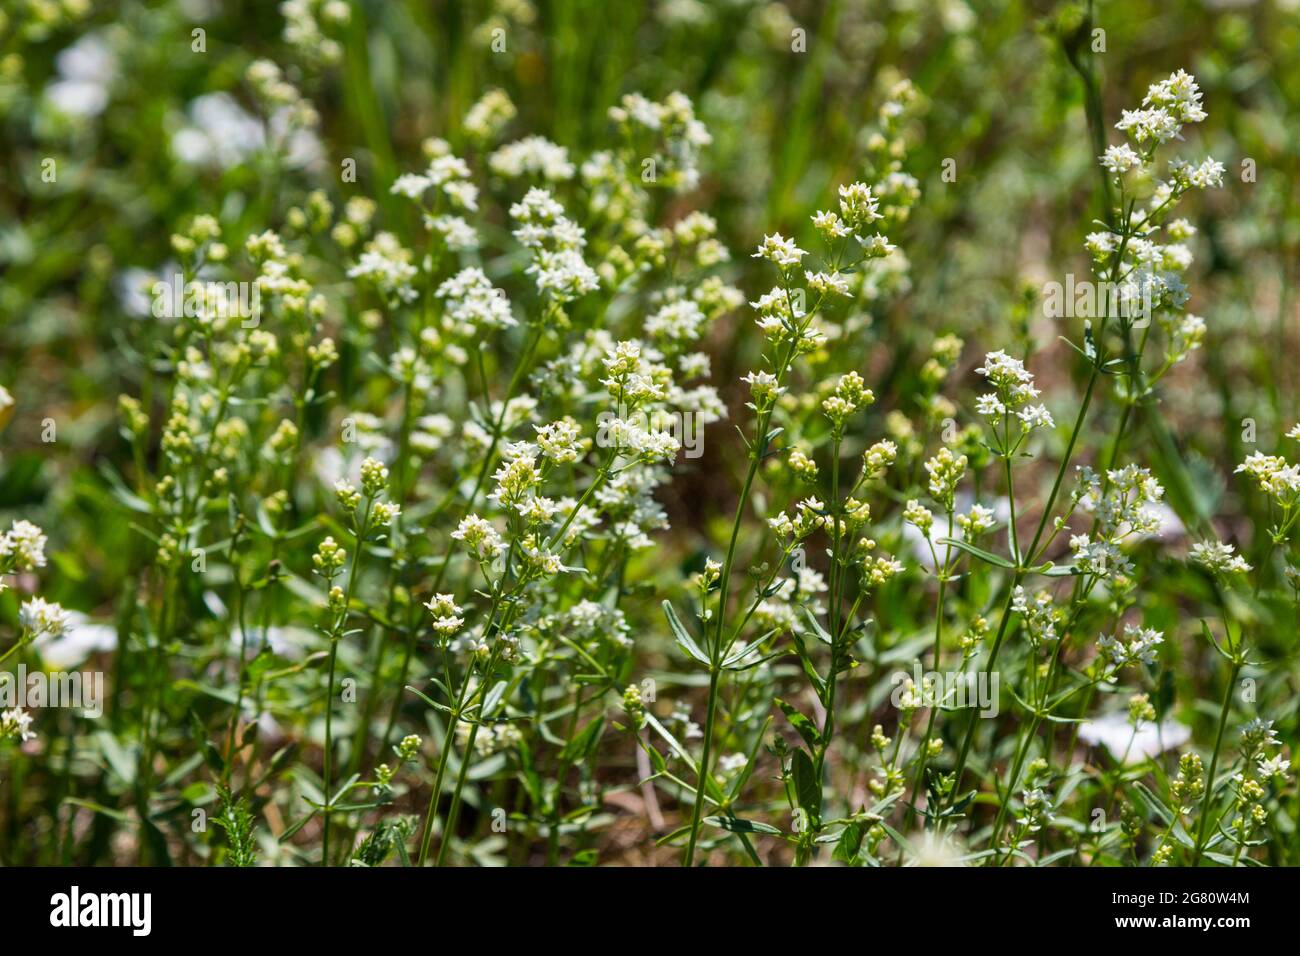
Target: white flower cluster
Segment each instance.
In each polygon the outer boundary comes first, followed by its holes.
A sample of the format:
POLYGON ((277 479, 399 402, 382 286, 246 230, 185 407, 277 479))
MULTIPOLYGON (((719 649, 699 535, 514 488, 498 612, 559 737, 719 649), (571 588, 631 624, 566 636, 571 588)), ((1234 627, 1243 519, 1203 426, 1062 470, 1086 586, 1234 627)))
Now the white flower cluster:
POLYGON ((0 739, 15 739, 21 743, 34 738, 36 733, 30 729, 33 719, 30 713, 22 708, 13 708, 0 712, 0 739))
MULTIPOLYGON (((0 593, 6 589, 3 575, 17 572, 29 572, 46 566, 45 548, 47 540, 41 528, 25 520, 17 520, 0 538, 0 593)), ((72 627, 73 616, 58 604, 34 595, 20 605, 18 614, 22 642, 60 637, 72 627)), ((23 742, 36 736, 31 729, 32 717, 20 707, 0 712, 0 739, 11 738, 23 742)))
POLYGON ((387 232, 379 232, 365 247, 358 261, 347 273, 348 277, 360 279, 369 284, 387 300, 408 303, 413 302, 418 295, 413 285, 419 271, 412 262, 413 254, 400 243, 396 236, 387 232))
POLYGON ((1090 468, 1080 467, 1080 488, 1074 496, 1077 507, 1096 519, 1092 533, 1073 535, 1070 540, 1073 564, 1081 573, 1108 580, 1117 585, 1128 583, 1134 566, 1121 547, 1131 537, 1152 535, 1160 530, 1161 516, 1154 507, 1163 499, 1164 489, 1146 468, 1131 464, 1123 468, 1107 471, 1105 481, 1090 468))
POLYGON ((957 487, 966 471, 968 460, 967 455, 954 455, 948 447, 942 447, 936 455, 925 462, 924 467, 929 478, 928 485, 931 496, 948 510, 952 509, 957 487))
POLYGON ((504 551, 504 542, 501 535, 490 522, 476 514, 470 514, 460 521, 456 530, 452 532, 451 537, 463 543, 477 561, 485 563, 492 561, 504 551))
POLYGON ((478 210, 478 188, 470 180, 471 173, 466 161, 450 153, 450 147, 445 141, 434 139, 426 143, 426 149, 432 154, 428 168, 423 174, 403 174, 397 177, 389 190, 394 194, 415 200, 427 209, 436 208, 441 198, 445 197, 454 208, 472 212, 478 210), (432 203, 425 205, 425 196, 431 188, 439 193, 432 203))
POLYGON ((1207 115, 1200 105, 1202 96, 1194 77, 1182 70, 1178 70, 1168 78, 1150 86, 1139 110, 1124 110, 1116 128, 1126 132, 1138 144, 1154 143, 1163 144, 1177 138, 1184 124, 1201 122, 1207 115))
POLYGON ((763 258, 774 263, 783 270, 798 266, 807 252, 797 247, 793 241, 778 234, 766 235, 757 250, 753 255, 754 258, 763 258))
POLYGON ((502 146, 489 156, 488 163, 492 172, 506 178, 536 177, 549 182, 561 182, 573 179, 576 167, 568 160, 568 150, 542 137, 534 135, 502 146))
POLYGON ((351 8, 345 0, 283 0, 278 9, 285 20, 283 35, 285 42, 308 61, 326 64, 336 64, 341 60, 343 52, 339 42, 326 34, 325 27, 342 27, 349 23, 351 16, 351 8))
POLYGON ((814 496, 798 502, 794 518, 784 512, 780 512, 776 515, 767 519, 769 527, 776 535, 786 543, 793 543, 801 540, 826 524, 825 504, 814 496))
POLYGON ((443 638, 449 637, 457 632, 465 624, 464 619, 461 615, 463 608, 455 604, 453 595, 440 593, 424 605, 432 617, 431 626, 435 633, 443 638))
MULTIPOLYGON (((15 520, 7 532, 0 534, 0 592, 6 590, 4 575, 19 572, 30 572, 46 566, 45 547, 48 541, 42 529, 29 521, 15 520)), ((20 644, 38 639, 58 638, 72 628, 73 615, 58 604, 34 595, 19 606, 18 620, 22 631, 20 644)), ((36 736, 31 729, 32 717, 21 707, 0 712, 0 739, 9 738, 24 742, 36 736)), ((5 390, 1 398, 9 396, 5 390)), ((6 406, 0 402, 0 411, 6 406)))
POLYGON ((599 285, 599 277, 585 262, 582 251, 586 244, 585 231, 565 216, 563 208, 547 190, 535 187, 508 211, 517 224, 513 234, 522 245, 533 250, 534 260, 526 271, 534 276, 538 292, 554 304, 561 306, 597 289, 599 285))
POLYGON ((992 529, 997 524, 994 511, 986 506, 974 502, 966 514, 960 514, 956 516, 955 520, 962 532, 963 538, 969 542, 973 542, 981 535, 992 529))
POLYGON ((1164 637, 1159 631, 1134 625, 1125 625, 1123 639, 1107 634, 1098 638, 1098 649, 1107 664, 1106 679, 1114 681, 1119 669, 1141 663, 1149 666, 1155 664, 1159 645, 1163 644, 1164 637))
POLYGON ((1300 500, 1300 465, 1289 463, 1284 457, 1257 452, 1251 454, 1235 469, 1235 473, 1243 473, 1254 480, 1261 491, 1283 508, 1290 509, 1300 500))
MULTIPOLYGON (((484 757, 516 745, 522 740, 522 735, 518 727, 511 723, 500 723, 500 724, 480 726, 474 738, 474 750, 477 756, 484 757)), ((463 748, 468 744, 474 725, 466 721, 459 721, 456 728, 456 737, 458 745, 463 748)))
POLYGON ((1225 575, 1250 572, 1251 567, 1240 555, 1236 555, 1232 545, 1216 541, 1194 543, 1189 554, 1192 561, 1203 566, 1214 574, 1225 575))
POLYGON ((467 133, 480 142, 487 142, 496 138, 500 133, 517 115, 517 109, 506 93, 497 87, 486 91, 468 110, 463 120, 463 125, 467 133))
POLYGON ((609 109, 609 115, 633 146, 643 180, 653 183, 660 183, 678 191, 688 191, 695 188, 699 181, 698 161, 700 150, 711 143, 712 139, 704 125, 696 118, 691 100, 684 93, 672 92, 661 102, 652 101, 638 93, 625 95, 619 105, 609 109))
POLYGON ((634 341, 622 341, 608 351, 603 361, 605 376, 601 381, 611 398, 616 402, 618 413, 602 420, 597 440, 602 447, 615 448, 622 454, 649 462, 658 461, 671 462, 681 448, 678 439, 667 430, 656 428, 654 414, 634 415, 629 414, 640 409, 652 410, 667 399, 672 377, 671 369, 642 354, 641 343, 634 341))
POLYGON ((1021 616, 1029 642, 1033 646, 1054 642, 1059 637, 1057 628, 1065 622, 1065 612, 1055 604, 1050 594, 1045 591, 1038 591, 1031 600, 1022 586, 1017 586, 1013 593, 1012 610, 1021 616))
POLYGON ((688 299, 681 299, 666 304, 648 317, 645 324, 645 332, 656 339, 665 339, 676 343, 694 341, 698 339, 706 317, 696 302, 688 299))
POLYGON ((618 608, 611 608, 589 599, 583 599, 567 610, 547 617, 544 621, 539 622, 539 630, 562 634, 570 640, 591 641, 609 641, 621 647, 630 647, 633 643, 630 635, 631 629, 622 610, 618 608))
POLYGON ((19 611, 19 620, 23 628, 33 635, 59 636, 67 630, 70 620, 68 612, 57 603, 49 602, 39 597, 33 597, 22 604, 19 611))
POLYGON ((1199 317, 1178 315, 1186 306, 1189 296, 1183 276, 1193 260, 1190 248, 1183 243, 1196 232, 1185 220, 1174 220, 1163 227, 1170 242, 1158 242, 1155 238, 1170 210, 1186 191, 1223 186, 1224 166, 1210 157, 1194 165, 1177 158, 1169 163, 1167 181, 1157 181, 1145 206, 1125 202, 1130 176, 1155 177, 1154 156, 1157 147, 1178 137, 1183 124, 1199 122, 1207 116, 1200 105, 1201 94, 1193 77, 1181 70, 1149 88, 1140 110, 1126 111, 1116 127, 1127 133, 1137 148, 1127 143, 1109 146, 1099 160, 1121 190, 1118 206, 1129 217, 1107 231, 1088 234, 1086 246, 1103 280, 1116 284, 1119 315, 1129 321, 1156 317, 1167 333, 1166 367, 1180 361, 1200 344, 1205 325, 1199 317))
POLYGON ((506 328, 517 325, 504 290, 495 287, 479 267, 468 267, 442 282, 435 292, 435 297, 445 301, 447 306, 447 316, 458 326, 457 331, 466 336, 471 336, 483 330, 506 328))
MULTIPOLYGON (((13 522, 9 530, 0 535, 0 574, 16 571, 30 571, 47 566, 44 550, 48 540, 42 529, 29 521, 20 519, 13 522)), ((4 584, 0 579, 0 590, 4 584)))
POLYGON ((1024 433, 1039 427, 1052 428, 1055 422, 1045 406, 1028 404, 1031 400, 1040 396, 1032 375, 1026 370, 1022 361, 1014 358, 1000 350, 986 354, 983 366, 977 368, 976 372, 986 378, 995 390, 978 397, 976 404, 977 413, 989 418, 992 425, 997 426, 1010 414, 1017 418, 1024 433))

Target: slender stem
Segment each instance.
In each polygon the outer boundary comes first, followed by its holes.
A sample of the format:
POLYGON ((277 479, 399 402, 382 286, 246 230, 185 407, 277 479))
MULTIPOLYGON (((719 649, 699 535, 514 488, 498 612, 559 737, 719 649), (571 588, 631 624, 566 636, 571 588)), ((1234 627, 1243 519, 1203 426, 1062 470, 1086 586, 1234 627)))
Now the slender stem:
MULTIPOLYGON (((494 424, 490 442, 466 506, 467 511, 473 509, 492 466, 496 449, 504 432, 504 423, 510 402, 521 384, 542 336, 544 320, 537 324, 534 332, 517 364, 504 396, 501 400, 501 407, 494 424)), ((442 581, 454 547, 454 542, 449 539, 432 587, 435 591, 442 581)), ((488 401, 486 393, 483 400, 488 401)))
POLYGON ((367 495, 364 504, 363 516, 357 528, 342 608, 332 627, 328 669, 328 692, 326 700, 326 720, 324 749, 323 778, 325 802, 321 865, 329 866, 329 849, 333 809, 332 780, 332 753, 333 747, 332 724, 335 676, 338 646, 346 623, 357 580, 361 554, 368 531, 373 499, 367 495))
POLYGON ((717 694, 720 671, 717 667, 712 667, 710 673, 704 739, 692 813, 690 834, 685 859, 685 866, 690 868, 693 864, 703 807, 705 782, 708 771, 717 705, 717 694))
MULTIPOLYGON (((442 867, 451 843, 451 838, 456 825, 464 787, 466 782, 474 746, 480 724, 476 721, 472 724, 469 737, 462 757, 453 792, 452 802, 448 811, 444 836, 440 843, 434 866, 442 867)), ((488 674, 485 674, 482 686, 486 686, 488 674)))
MULTIPOLYGON (((395 612, 396 585, 409 566, 410 557, 402 523, 407 503, 407 490, 413 410, 413 388, 409 382, 403 386, 403 402, 397 454, 394 463, 393 500, 400 508, 393 520, 390 536, 394 546, 387 585, 387 602, 385 617, 391 622, 395 612)), ((365 753, 365 745, 379 697, 388 627, 381 627, 374 645, 370 687, 357 725, 350 763, 350 772, 357 772, 365 753)), ((382 755, 387 747, 392 725, 387 724, 377 752, 382 755)), ((397 699, 401 699, 405 678, 405 674, 397 687, 397 699)), ((402 629, 392 628, 399 634, 402 629)))
POLYGON ((24 647, 33 640, 34 636, 31 632, 24 631, 17 641, 6 651, 0 655, 0 663, 2 663, 12 655, 24 647))
POLYGON ((1051 516, 1052 509, 1057 498, 1094 395, 1095 389, 1100 376, 1101 355, 1094 360, 1086 387, 1083 400, 1050 492, 1032 540, 1026 553, 1031 556, 1031 561, 1037 559, 1036 550, 1051 516))
POLYGON ((1035 733, 1041 720, 1039 715, 1035 714, 1030 724, 1028 732, 1021 737, 1008 779, 1004 798, 1000 804, 993 828, 989 845, 997 852, 997 843, 1003 827, 1007 811, 1011 804, 1012 792, 1017 782, 1026 757, 1035 738, 1035 733))
POLYGON ((834 636, 831 650, 830 671, 827 681, 826 712, 821 733, 821 739, 814 761, 814 778, 820 783, 824 772, 825 760, 835 731, 835 707, 840 667, 841 644, 840 637, 840 604, 842 597, 844 572, 840 550, 841 546, 841 514, 839 480, 839 467, 841 440, 837 430, 832 443, 831 503, 832 527, 832 543, 830 559, 830 633, 834 636))
POLYGON ((326 701, 326 719, 323 776, 325 801, 326 801, 323 829, 321 866, 328 866, 331 829, 332 809, 331 803, 332 753, 332 717, 338 640, 338 636, 332 636, 328 667, 328 691, 326 701))
POLYGON ((750 462, 735 513, 729 544, 721 573, 717 614, 718 622, 714 640, 708 649, 710 658, 710 678, 702 753, 697 775, 697 783, 688 844, 684 860, 685 867, 693 866, 703 805, 703 793, 708 772, 716 710, 716 702, 720 672, 719 665, 724 656, 723 637, 730 577, 740 530, 750 493, 761 459, 767 424, 770 420, 770 410, 759 416, 755 444, 750 456, 750 462))
MULTIPOLYGON (((928 753, 933 734, 940 702, 936 699, 930 701, 930 712, 924 737, 918 755, 918 766, 904 823, 910 823, 916 812, 916 807, 924 782, 924 774, 928 760, 928 753)), ((939 579, 932 665, 938 671, 941 655, 943 612, 947 581, 946 571, 939 579)))
POLYGON ((1012 461, 1018 442, 1013 446, 1011 439, 1012 416, 1009 414, 1005 416, 1005 433, 1001 448, 1009 510, 1008 539, 1012 559, 1017 568, 1023 565, 1019 538, 1018 521, 1012 461))
MULTIPOLYGON (((724 639, 730 580, 741 526, 757 471, 766 452, 767 436, 776 401, 775 394, 757 418, 754 441, 750 451, 750 461, 734 517, 726 555, 720 577, 716 634, 709 650, 711 670, 704 741, 701 762, 697 776, 697 784, 689 838, 684 865, 690 868, 693 864, 702 812, 703 792, 709 769, 720 665, 728 649, 724 644, 724 639)), ((777 394, 783 385, 795 356, 795 347, 821 304, 821 299, 809 312, 794 338, 785 346, 777 370, 777 394)), ((792 316, 795 312, 787 281, 784 293, 792 316)), ((738 637, 738 633, 732 636, 733 641, 738 637)))
POLYGON ((417 866, 423 867, 426 863, 432 838, 434 816, 442 787, 455 732, 473 671, 472 667, 467 669, 459 690, 455 706, 448 715, 448 724, 445 732, 429 805, 426 815, 417 866))
POLYGON ((235 588, 236 612, 235 618, 240 629, 240 659, 238 677, 237 698, 232 710, 228 732, 226 754, 226 765, 222 774, 228 781, 232 772, 235 749, 235 734, 244 697, 246 678, 246 667, 247 632, 245 618, 245 608, 244 587, 239 570, 237 553, 239 540, 242 529, 242 515, 238 521, 238 526, 232 535, 230 548, 235 588))
POLYGON ((1207 829, 1210 816, 1210 808, 1214 792, 1215 777, 1223 739, 1231 708, 1232 697, 1240 667, 1240 662, 1234 662, 1225 690, 1216 738, 1209 769, 1205 784, 1205 794, 1202 802, 1200 822, 1193 859, 1191 865, 1195 867, 1199 866, 1205 847, 1207 829))
POLYGON ((718 616, 719 624, 715 638, 710 649, 710 677, 701 761, 698 769, 696 790, 687 849, 684 862, 685 867, 693 866, 700 822, 702 817, 703 793, 708 772, 716 710, 716 702, 720 672, 719 664, 723 657, 722 637, 730 573, 744 512, 761 457, 756 449, 753 453, 736 511, 729 545, 720 579, 718 616))
MULTIPOLYGON (((510 402, 521 384, 541 339, 545 319, 538 323, 516 366, 501 402, 501 407, 494 423, 490 441, 471 493, 466 503, 466 511, 472 511, 476 504, 492 465, 496 450, 503 433, 504 423, 510 402)), ((396 693, 389 714, 381 747, 386 746, 396 724, 403 699, 402 690, 405 686, 415 648, 416 635, 413 630, 407 635, 396 693)), ((454 542, 449 536, 430 590, 436 593, 442 583, 454 549, 454 542)), ((490 400, 485 387, 484 396, 485 403, 490 400)))
MULTIPOLYGON (((507 595, 505 587, 517 544, 516 538, 507 553, 504 569, 494 589, 484 636, 490 635, 494 629, 503 634, 510 626, 518 606, 514 603, 508 607, 501 621, 497 622, 497 614, 507 599, 515 596, 530 579, 525 575, 515 581, 507 595)), ((480 722, 476 720, 472 723, 447 816, 444 835, 435 862, 436 867, 442 865, 449 847, 451 834, 457 819, 480 722)), ((613 448, 560 527, 546 543, 545 550, 553 548, 561 539, 584 505, 606 480, 619 453, 620 448, 613 448)), ((440 767, 427 815, 419 865, 423 865, 427 857, 432 830, 432 821, 455 725, 466 706, 463 685, 440 760, 440 767)), ((486 692, 498 658, 495 650, 485 668, 480 686, 474 693, 486 692)))
MULTIPOLYGON (((449 722, 427 813, 418 865, 423 866, 427 859, 432 833, 433 818, 441 790, 447 763, 454 740, 455 730, 468 703, 466 696, 473 673, 472 663, 462 683, 455 708, 448 716, 449 722)), ((441 865, 454 823, 454 816, 465 780, 465 770, 469 763, 478 728, 477 721, 472 725, 462 762, 462 766, 444 830, 444 834, 435 865, 441 865)), ((513 541, 505 562, 505 567, 493 590, 493 598, 489 609, 488 620, 483 632, 485 637, 490 634, 501 600, 516 545, 513 541)), ((484 671, 480 686, 485 687, 495 666, 496 657, 494 653, 484 671)))
MULTIPOLYGON (((1081 405, 1072 429, 1070 437, 1034 535, 1025 553, 1032 560, 1036 555, 1037 548, 1049 520, 1090 406, 1099 377, 1101 364, 1099 355, 1094 360, 1081 405)), ((1024 578, 1026 570, 1022 563, 1013 573, 1009 586, 998 629, 982 672, 986 678, 992 671, 1008 627, 1015 590, 1024 578)), ((949 798, 949 806, 956 800, 978 719, 972 716, 953 773, 953 783, 949 798)))

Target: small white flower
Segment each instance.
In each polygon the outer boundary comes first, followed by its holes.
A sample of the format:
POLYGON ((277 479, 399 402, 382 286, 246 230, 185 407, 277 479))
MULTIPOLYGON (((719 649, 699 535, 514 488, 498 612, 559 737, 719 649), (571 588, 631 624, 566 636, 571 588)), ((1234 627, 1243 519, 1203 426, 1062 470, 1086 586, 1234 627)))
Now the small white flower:
POLYGON ((490 561, 499 555, 504 549, 504 543, 499 533, 489 522, 477 515, 471 514, 461 520, 456 530, 450 534, 452 538, 463 542, 480 562, 490 561))
POLYGON ((1050 428, 1054 427, 1054 419, 1043 404, 1024 407, 1017 414, 1026 430, 1041 427, 1050 428))
POLYGON ((33 719, 31 715, 21 708, 14 708, 0 712, 0 738, 7 737, 17 739, 20 743, 35 738, 35 733, 29 729, 33 719))
POLYGON ((19 571, 30 571, 47 566, 44 550, 48 539, 41 528, 28 521, 20 519, 15 521, 8 532, 0 536, 0 559, 10 555, 13 568, 19 571))
POLYGON ((489 168, 498 175, 509 178, 534 175, 553 182, 565 181, 573 178, 576 168, 568 159, 568 150, 540 136, 530 136, 501 147, 490 155, 488 160, 489 168))
POLYGON ((1116 174, 1122 174, 1139 167, 1142 161, 1140 156, 1127 144, 1108 147, 1100 160, 1102 166, 1110 172, 1116 174))
POLYGON ((777 377, 766 371, 751 372, 742 377, 742 380, 749 384, 754 398, 760 400, 770 400, 780 395, 786 390, 782 387, 778 387, 777 377))
POLYGON ((793 241, 785 238, 778 234, 766 235, 764 240, 752 257, 767 259, 782 268, 798 266, 802 258, 806 253, 797 247, 793 241))
POLYGON ((1191 549, 1191 559, 1213 572, 1221 574, 1243 573, 1251 571, 1251 567, 1240 555, 1234 555, 1234 546, 1216 541, 1195 543, 1191 549))
POLYGON ((1116 124, 1116 128, 1129 133, 1136 143, 1143 144, 1152 140, 1160 144, 1167 143, 1179 134, 1180 125, 1176 118, 1164 109, 1143 109, 1141 110, 1124 110, 1120 121, 1116 124))
POLYGON ((19 613, 20 622, 23 628, 35 635, 59 636, 63 634, 69 623, 69 615, 59 604, 47 601, 39 597, 33 597, 21 605, 19 613))
POLYGON ((397 177, 390 189, 391 194, 404 196, 411 199, 420 199, 427 190, 431 187, 432 183, 427 177, 413 174, 404 174, 397 177))

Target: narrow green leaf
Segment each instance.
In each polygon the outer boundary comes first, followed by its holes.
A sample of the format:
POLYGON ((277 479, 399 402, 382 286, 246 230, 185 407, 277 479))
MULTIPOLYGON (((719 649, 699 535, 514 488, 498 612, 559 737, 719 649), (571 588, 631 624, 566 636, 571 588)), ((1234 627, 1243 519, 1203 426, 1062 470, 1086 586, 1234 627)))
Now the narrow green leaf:
POLYGON ((992 565, 1014 571, 1015 565, 1007 559, 986 550, 973 545, 963 540, 945 537, 936 538, 936 543, 956 548, 992 565))
POLYGON ((677 643, 689 656, 707 667, 712 665, 710 660, 687 631, 678 617, 675 610, 670 601, 664 599, 663 604, 664 612, 677 643))
POLYGON ((796 749, 792 759, 792 769, 795 785, 796 794, 800 807, 804 809, 815 822, 820 819, 822 791, 812 760, 807 751, 800 749, 796 749))
POLYGON ((803 739, 810 749, 815 749, 820 746, 821 740, 820 733, 813 722, 790 704, 777 697, 774 701, 790 723, 803 739))
POLYGON ((756 833, 776 835, 781 835, 782 831, 775 827, 765 823, 733 817, 719 816, 704 817, 704 822, 709 824, 734 833, 756 833))

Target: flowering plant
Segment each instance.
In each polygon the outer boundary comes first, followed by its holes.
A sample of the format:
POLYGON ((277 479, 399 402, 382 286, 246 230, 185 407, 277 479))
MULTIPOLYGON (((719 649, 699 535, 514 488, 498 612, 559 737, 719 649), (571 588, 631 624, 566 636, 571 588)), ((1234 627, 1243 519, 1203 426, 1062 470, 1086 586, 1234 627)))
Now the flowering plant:
MULTIPOLYGON (((1293 203, 1270 241, 1265 216, 1221 159, 1252 143, 1222 66, 1205 88, 1181 68, 1130 97, 1123 70, 1101 83, 1089 7, 1074 8, 978 57, 966 3, 931 3, 954 42, 932 43, 907 4, 869 24, 851 3, 809 53, 797 6, 667 4, 643 25, 619 3, 608 17, 712 65, 702 78, 673 59, 580 90, 583 71, 606 61, 567 4, 467 3, 462 51, 408 10, 330 0, 289 0, 264 56, 206 45, 239 17, 216 12, 192 33, 195 62, 142 84, 150 44, 187 21, 189 4, 123 5, 111 25, 72 5, 29 3, 0 19, 0 112, 28 164, 11 205, 33 213, 0 239, 1 299, 26 358, 0 357, 0 664, 60 680, 90 669, 109 679, 103 718, 78 705, 0 697, 0 825, 14 835, 0 861, 363 865, 527 864, 1160 865, 1295 864, 1292 682, 1300 592, 1300 469, 1285 447, 1299 437, 1286 372, 1293 203), (1051 89, 1008 110, 961 97, 1051 89), (1273 343, 1245 323, 1266 305, 1277 313, 1273 343), (436 97, 403 71, 436 62, 436 97), (1260 260, 1280 269, 1281 284, 1257 281, 1260 260), (948 63, 961 92, 923 67, 948 63), (705 43, 735 27, 736 50, 705 43)), ((607 36, 615 66, 633 57, 607 36)))

